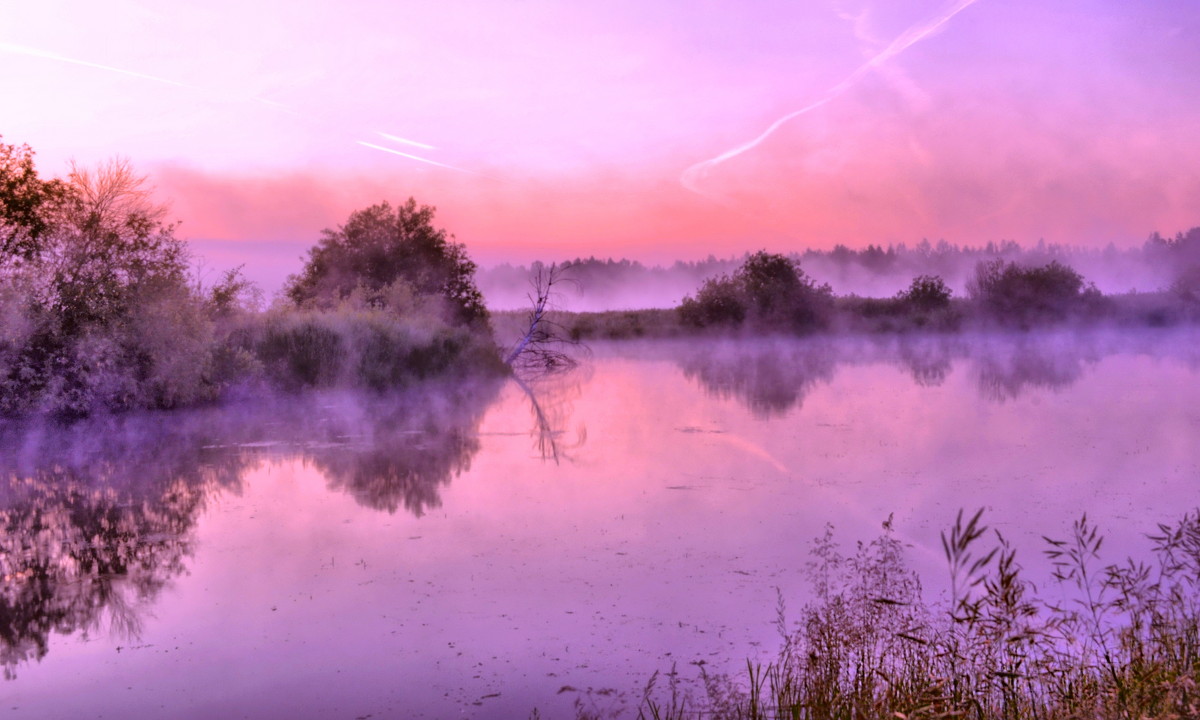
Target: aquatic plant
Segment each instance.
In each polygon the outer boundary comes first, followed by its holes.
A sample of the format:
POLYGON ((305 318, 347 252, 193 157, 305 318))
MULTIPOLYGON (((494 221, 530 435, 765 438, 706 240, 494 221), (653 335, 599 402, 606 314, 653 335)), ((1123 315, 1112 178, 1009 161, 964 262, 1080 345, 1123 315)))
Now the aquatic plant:
POLYGON ((1066 602, 1043 599, 1026 576, 1009 541, 982 524, 982 510, 968 517, 961 512, 941 539, 950 577, 950 597, 936 602, 923 601, 919 579, 904 563, 902 543, 893 535, 890 517, 881 536, 843 556, 830 528, 814 543, 809 571, 816 597, 793 626, 786 623, 782 598, 778 612, 782 644, 776 659, 764 667, 751 661, 739 677, 701 673, 699 696, 646 692, 638 718, 970 718, 1007 720, 1021 718, 1195 718, 1200 714, 1200 510, 1194 510, 1149 536, 1153 546, 1151 560, 1104 564, 1101 559, 1103 537, 1085 515, 1074 523, 1067 539, 1046 539, 1056 585, 1071 594, 1066 602))

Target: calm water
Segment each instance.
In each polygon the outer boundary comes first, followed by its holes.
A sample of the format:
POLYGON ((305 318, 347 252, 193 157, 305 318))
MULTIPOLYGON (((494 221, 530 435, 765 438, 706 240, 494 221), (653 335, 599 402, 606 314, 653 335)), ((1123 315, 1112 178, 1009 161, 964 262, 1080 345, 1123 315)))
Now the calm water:
POLYGON ((545 717, 571 716, 575 701, 598 711, 636 707, 640 688, 655 670, 696 674, 695 661, 735 672, 747 657, 767 659, 776 648, 776 591, 797 608, 809 593, 804 571, 810 541, 831 522, 845 544, 872 538, 890 514, 933 598, 944 587, 939 534, 959 508, 987 507, 987 519, 1015 541, 1029 570, 1041 578, 1040 535, 1062 535, 1084 510, 1108 531, 1111 558, 1145 547, 1140 534, 1200 503, 1200 335, 1190 332, 966 338, 929 342, 777 341, 696 347, 670 342, 598 345, 580 372, 523 386, 511 381, 443 387, 383 398, 335 394, 246 402, 218 410, 120 418, 61 429, 9 428, 3 434, 3 479, 0 489, 0 661, 8 678, 0 684, 0 708, 16 717, 525 717, 537 706, 545 717))

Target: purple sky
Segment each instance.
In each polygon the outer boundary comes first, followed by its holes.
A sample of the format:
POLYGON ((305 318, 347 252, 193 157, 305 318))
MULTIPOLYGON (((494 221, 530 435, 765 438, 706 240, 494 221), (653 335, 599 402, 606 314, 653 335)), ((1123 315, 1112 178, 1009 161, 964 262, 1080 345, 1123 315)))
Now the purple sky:
POLYGON ((663 260, 759 249, 783 250, 942 238, 970 245, 1000 239, 1087 244, 1138 244, 1154 229, 1170 234, 1200 223, 1200 4, 1157 0, 955 0, 784 2, 358 2, 343 4, 251 0, 175 3, 0 0, 0 130, 6 142, 31 144, 44 175, 61 175, 71 157, 87 164, 121 153, 152 177, 190 239, 226 241, 222 261, 238 259, 238 241, 254 241, 257 263, 278 258, 281 273, 295 271, 299 252, 355 208, 410 196, 439 208, 439 220, 483 262, 596 254, 663 260))

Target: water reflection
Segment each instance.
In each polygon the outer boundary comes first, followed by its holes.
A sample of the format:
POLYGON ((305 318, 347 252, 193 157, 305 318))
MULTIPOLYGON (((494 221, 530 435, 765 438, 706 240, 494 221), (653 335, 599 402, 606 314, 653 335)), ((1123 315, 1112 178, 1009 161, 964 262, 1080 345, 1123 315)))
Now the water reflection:
POLYGON ((547 374, 536 376, 515 377, 514 381, 523 392, 529 404, 532 423, 531 432, 534 448, 541 460, 557 463, 564 459, 573 459, 573 451, 583 446, 587 440, 586 426, 581 422, 575 428, 573 437, 568 436, 574 401, 580 397, 587 378, 586 369, 576 368, 569 372, 547 374))
POLYGON ((831 382, 839 367, 869 364, 889 364, 903 369, 919 387, 940 387, 957 366, 970 374, 981 399, 995 403, 1012 401, 1028 393, 1063 390, 1085 377, 1103 358, 1117 354, 1144 354, 1175 359, 1194 369, 1200 365, 1196 344, 1177 334, 1147 332, 1031 333, 1008 335, 885 336, 873 338, 837 338, 733 340, 709 342, 703 347, 677 348, 673 357, 686 377, 697 382, 707 393, 722 399, 736 399, 761 419, 780 417, 800 408, 812 389, 831 382))
POLYGON ((451 480, 470 468, 471 461, 480 448, 478 430, 484 411, 497 399, 500 382, 440 385, 417 392, 385 397, 339 396, 316 408, 285 404, 284 414, 263 431, 263 439, 272 443, 261 452, 299 455, 320 470, 327 480, 330 489, 347 493, 366 508, 394 513, 401 508, 418 517, 441 506, 440 492, 451 480))
POLYGON ((241 469, 237 460, 218 468, 201 461, 197 444, 178 445, 159 434, 146 435, 136 421, 117 427, 101 422, 96 429, 75 428, 60 435, 44 428, 4 433, 0 491, 0 661, 6 678, 13 678, 18 664, 46 656, 49 634, 89 633, 103 627, 120 638, 136 638, 139 632, 141 612, 171 580, 185 571, 185 561, 192 551, 192 532, 209 494, 234 482, 241 469))
POLYGON ((827 343, 773 339, 753 342, 725 342, 709 348, 698 348, 686 354, 678 361, 686 377, 696 381, 710 394, 721 399, 735 398, 744 403, 756 416, 764 419, 782 415, 801 406, 806 395, 815 387, 832 379, 836 363, 834 346, 827 343))
POLYGON ((19 664, 46 656, 50 635, 105 631, 120 638, 137 639, 144 610, 188 566, 196 523, 211 497, 238 489, 246 472, 271 459, 302 457, 323 472, 331 489, 347 493, 363 506, 391 513, 403 508, 417 516, 441 505, 440 490, 468 467, 479 449, 478 428, 484 412, 496 398, 501 384, 497 382, 443 384, 412 392, 383 396, 330 394, 262 399, 220 408, 97 419, 66 427, 42 424, 3 427, 0 436, 0 659, 6 679, 14 677, 19 664))
POLYGON ((981 396, 990 402, 1004 402, 1016 399, 1026 392, 1041 390, 1063 390, 1080 380, 1100 359, 1093 348, 1074 344, 1068 346, 1043 343, 1016 342, 1000 347, 994 347, 972 359, 977 380, 977 386, 981 396))

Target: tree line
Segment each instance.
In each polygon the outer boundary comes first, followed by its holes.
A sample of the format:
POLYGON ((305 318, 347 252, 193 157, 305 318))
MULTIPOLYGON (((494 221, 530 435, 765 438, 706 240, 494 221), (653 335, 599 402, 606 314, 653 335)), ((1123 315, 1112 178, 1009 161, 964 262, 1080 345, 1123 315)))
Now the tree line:
MULTIPOLYGON (((324 230, 280 295, 264 310, 259 291, 235 267, 205 283, 168 213, 127 160, 117 159, 91 168, 72 165, 65 179, 40 177, 30 147, 0 143, 0 417, 39 414, 68 417, 139 408, 176 408, 271 386, 288 389, 341 385, 381 389, 399 387, 436 376, 561 369, 573 364, 560 340, 734 330, 756 332, 955 330, 964 325, 1026 327, 1055 322, 1113 320, 1160 325, 1200 318, 1200 227, 1171 239, 1152 236, 1140 253, 1174 269, 1170 289, 1155 294, 1105 295, 1053 251, 1010 259, 1016 245, 993 248, 975 263, 959 298, 943 275, 922 271, 891 297, 840 296, 806 271, 811 256, 888 267, 911 252, 903 247, 786 255, 759 251, 734 261, 677 262, 673 270, 699 276, 671 311, 618 313, 563 320, 550 311, 551 284, 646 272, 639 263, 589 260, 536 268, 508 283, 523 288, 534 278, 533 310, 511 352, 497 346, 487 305, 477 282, 478 269, 460 242, 434 224, 435 209, 410 199, 396 206, 385 202, 352 212, 344 224, 324 230)), ((962 248, 924 243, 912 252, 925 257, 971 255, 962 248)))
POLYGON ((410 200, 396 207, 385 202, 353 213, 344 225, 325 231, 279 299, 263 311, 260 295, 236 268, 225 272, 215 283, 204 283, 164 206, 155 202, 151 188, 126 160, 113 160, 91 169, 72 164, 66 178, 41 178, 29 146, 0 143, 0 416, 43 414, 66 417, 133 408, 172 408, 216 399, 240 390, 265 385, 296 387, 344 384, 383 388, 454 372, 495 371, 500 368, 487 310, 474 281, 475 266, 460 243, 433 225, 434 210, 410 200))

